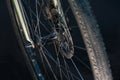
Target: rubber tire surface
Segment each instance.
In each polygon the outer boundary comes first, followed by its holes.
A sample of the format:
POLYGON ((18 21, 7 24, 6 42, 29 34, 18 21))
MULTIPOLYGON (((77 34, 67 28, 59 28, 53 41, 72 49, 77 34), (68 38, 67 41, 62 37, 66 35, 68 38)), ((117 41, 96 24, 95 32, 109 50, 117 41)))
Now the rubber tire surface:
POLYGON ((100 34, 100 32, 98 26, 98 25, 91 10, 91 8, 87 0, 68 0, 69 2, 75 17, 79 26, 83 39, 87 49, 88 54, 92 68, 93 73, 94 75, 94 79, 97 80, 112 80, 112 76, 110 68, 110 66, 107 56, 104 45, 102 38, 100 34))

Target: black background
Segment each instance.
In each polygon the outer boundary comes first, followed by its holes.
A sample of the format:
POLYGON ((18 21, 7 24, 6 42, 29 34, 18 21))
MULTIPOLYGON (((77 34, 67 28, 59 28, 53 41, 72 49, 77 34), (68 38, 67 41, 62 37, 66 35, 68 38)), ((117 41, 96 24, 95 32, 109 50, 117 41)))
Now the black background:
MULTIPOLYGON (((21 52, 19 48, 17 40, 14 33, 8 12, 7 7, 5 1, 6 0, 1 0, 0 5, 0 80, 31 80, 30 74, 29 74, 25 64, 23 66, 24 62, 22 62, 21 52)), ((105 43, 106 49, 107 47, 108 56, 110 60, 111 67, 114 79, 115 80, 120 80, 120 61, 119 57, 120 59, 120 1, 118 0, 89 0, 92 6, 93 11, 95 15, 99 25, 100 25, 100 29, 105 43)))

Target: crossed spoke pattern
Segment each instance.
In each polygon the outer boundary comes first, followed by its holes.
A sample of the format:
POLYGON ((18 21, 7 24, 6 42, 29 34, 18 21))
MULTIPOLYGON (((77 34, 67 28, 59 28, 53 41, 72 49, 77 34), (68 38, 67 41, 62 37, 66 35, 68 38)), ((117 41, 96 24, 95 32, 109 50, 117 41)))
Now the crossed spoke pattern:
MULTIPOLYGON (((23 10, 30 30, 30 33, 32 36, 33 41, 35 41, 36 47, 35 51, 37 54, 37 58, 39 64, 40 62, 39 66, 42 71, 42 73, 46 80, 81 80, 85 80, 84 76, 82 75, 80 65, 83 65, 87 71, 91 72, 91 70, 90 65, 82 60, 84 58, 80 58, 80 55, 86 54, 87 52, 85 48, 86 47, 82 47, 76 43, 80 41, 74 41, 73 39, 74 45, 72 45, 74 48, 74 54, 72 58, 68 59, 63 55, 61 51, 60 47, 58 47, 58 41, 57 41, 54 39, 57 34, 53 31, 57 29, 61 28, 59 27, 56 28, 56 24, 55 24, 53 19, 49 20, 45 10, 46 10, 47 6, 48 7, 51 0, 21 0, 21 1, 23 4, 23 10)), ((76 31, 78 27, 76 26, 78 25, 72 26, 64 28, 64 31, 68 31, 66 33, 66 35, 71 36, 73 36, 72 38, 76 40, 77 40, 78 36, 77 38, 74 37, 77 33, 77 36, 79 32, 78 31, 75 35, 74 32, 74 31, 71 32, 73 33, 70 33, 70 29, 76 31)), ((67 16, 70 10, 69 4, 64 12, 64 16, 63 14, 59 15, 62 16, 60 17, 67 21, 66 18, 66 14, 67 16)), ((64 27, 64 20, 62 23, 64 27)), ((62 4, 64 2, 61 0, 62 4)), ((59 8, 62 10, 62 7, 59 8)), ((87 57, 85 56, 84 56, 85 58, 87 57)), ((59 3, 59 0, 58 1, 59 3)), ((59 21, 59 18, 58 19, 59 21)))

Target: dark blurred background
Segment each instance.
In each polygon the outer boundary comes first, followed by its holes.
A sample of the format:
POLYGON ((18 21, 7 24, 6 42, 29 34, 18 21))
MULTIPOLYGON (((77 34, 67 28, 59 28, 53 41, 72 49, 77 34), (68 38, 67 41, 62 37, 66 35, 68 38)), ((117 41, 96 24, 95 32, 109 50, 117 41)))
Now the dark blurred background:
MULTIPOLYGON (((0 4, 0 80, 31 80, 31 78, 27 68, 26 69, 26 65, 22 65, 25 63, 21 61, 24 59, 22 58, 20 49, 19 48, 17 40, 14 33, 10 19, 5 1, 6 0, 0 0, 1 1, 0 4)), ((95 15, 99 25, 100 25, 100 29, 104 40, 110 62, 113 75, 114 79, 115 80, 120 80, 120 60, 120 24, 120 1, 118 0, 89 0, 92 6, 93 11, 95 15)))

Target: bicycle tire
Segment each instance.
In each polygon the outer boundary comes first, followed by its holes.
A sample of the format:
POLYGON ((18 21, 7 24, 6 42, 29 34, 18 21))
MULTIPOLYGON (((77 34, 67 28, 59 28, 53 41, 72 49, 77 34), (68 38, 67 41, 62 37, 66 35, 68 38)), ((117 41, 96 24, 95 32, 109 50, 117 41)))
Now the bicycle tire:
POLYGON ((92 10, 91 12, 91 8, 87 0, 69 0, 69 4, 70 3, 75 16, 76 16, 76 18, 78 22, 83 38, 86 45, 89 57, 92 67, 94 74, 94 76, 95 80, 112 80, 112 77, 110 67, 109 61, 107 55, 103 41, 103 40, 100 33, 99 28, 94 16, 92 10))

